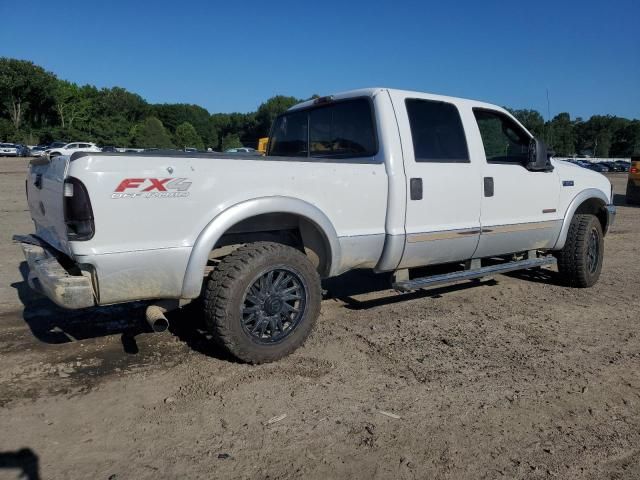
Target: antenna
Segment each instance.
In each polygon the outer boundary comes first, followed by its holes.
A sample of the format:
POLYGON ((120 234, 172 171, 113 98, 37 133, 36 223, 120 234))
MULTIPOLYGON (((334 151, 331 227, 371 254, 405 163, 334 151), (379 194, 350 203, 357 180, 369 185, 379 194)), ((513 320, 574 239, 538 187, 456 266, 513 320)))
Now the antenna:
POLYGON ((550 145, 551 143, 551 122, 550 109, 549 90, 550 89, 546 88, 547 111, 547 116, 549 124, 549 126, 547 130, 547 144, 550 145))

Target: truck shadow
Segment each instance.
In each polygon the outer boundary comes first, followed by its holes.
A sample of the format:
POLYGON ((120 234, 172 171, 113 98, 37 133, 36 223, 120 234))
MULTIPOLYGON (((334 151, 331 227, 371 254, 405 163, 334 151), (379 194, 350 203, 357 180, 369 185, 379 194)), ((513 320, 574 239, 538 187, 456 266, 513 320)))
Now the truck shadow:
POLYGON ((532 269, 515 271, 506 273, 504 275, 514 278, 531 282, 564 287, 567 286, 560 276, 560 275, 557 271, 541 268, 534 268, 532 269))
MULTIPOLYGON (((145 312, 148 302, 138 302, 96 307, 78 310, 67 310, 59 307, 49 300, 33 291, 27 283, 28 268, 26 262, 22 262, 19 268, 24 280, 13 284, 23 305, 22 318, 35 338, 46 344, 62 344, 90 339, 119 335, 124 353, 135 355, 139 353, 139 349, 136 336, 153 332, 145 320, 145 312)), ((202 313, 197 311, 197 305, 188 305, 167 315, 171 324, 169 332, 177 337, 192 349, 208 356, 226 360, 231 359, 215 343, 206 332, 202 313)))
POLYGON ((12 478, 24 478, 28 480, 41 480, 38 455, 29 448, 23 448, 16 451, 10 451, 0 452, 0 470, 4 470, 4 469, 17 471, 17 476, 12 478))
MULTIPOLYGON (((58 307, 49 300, 32 291, 25 280, 13 284, 24 307, 22 317, 34 336, 45 344, 61 344, 108 336, 119 335, 124 353, 135 355, 139 353, 136 336, 152 332, 144 318, 147 301, 98 307, 79 310, 66 310, 58 307)), ((399 294, 391 290, 391 274, 378 274, 365 270, 357 270, 323 281, 326 300, 337 299, 344 303, 345 309, 362 310, 426 297, 436 299, 441 298, 447 294, 481 286, 490 286, 498 283, 493 278, 469 281, 424 289, 409 293, 399 294), (374 298, 357 299, 359 295, 382 293, 374 298)), ((206 326, 201 303, 199 299, 167 315, 171 325, 168 331, 193 350, 204 355, 226 361, 237 361, 216 343, 206 326)), ((560 285, 560 281, 556 272, 541 269, 508 273, 512 277, 535 282, 560 285)), ((25 279, 28 272, 26 262, 22 262, 19 269, 25 279)))
POLYGON ((174 335, 191 349, 204 355, 221 360, 235 363, 239 363, 239 361, 218 345, 206 326, 203 310, 203 306, 199 298, 179 309, 166 314, 170 322, 170 333, 174 335))
POLYGON ((33 334, 40 341, 50 344, 60 344, 87 339, 117 334, 126 334, 131 336, 152 331, 143 319, 145 303, 140 302, 103 307, 99 307, 76 310, 68 310, 60 308, 46 298, 31 290, 26 280, 28 269, 26 262, 22 262, 19 268, 24 280, 10 285, 17 290, 18 296, 24 307, 22 316, 33 334))
POLYGON ((633 208, 640 208, 640 204, 633 204, 627 203, 626 196, 627 195, 615 193, 613 199, 613 203, 617 206, 621 206, 633 208))
POLYGON ((493 279, 475 280, 442 286, 423 289, 408 293, 398 293, 392 290, 392 275, 386 273, 378 274, 365 270, 355 270, 334 278, 323 281, 323 287, 327 290, 326 299, 336 299, 344 303, 346 309, 361 310, 427 297, 436 299, 441 298, 448 293, 460 291, 481 286, 489 286, 498 283, 493 279), (370 299, 360 300, 353 297, 360 295, 387 291, 388 295, 370 299))

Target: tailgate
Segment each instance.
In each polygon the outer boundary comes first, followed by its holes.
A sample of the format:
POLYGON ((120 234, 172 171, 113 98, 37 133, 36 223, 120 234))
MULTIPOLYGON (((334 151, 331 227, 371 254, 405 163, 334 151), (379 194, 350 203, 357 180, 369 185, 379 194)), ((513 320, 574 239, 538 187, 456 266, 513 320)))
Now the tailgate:
POLYGON ((71 254, 67 238, 67 229, 64 214, 64 182, 69 161, 69 156, 59 156, 48 161, 44 156, 31 161, 27 181, 27 193, 29 209, 36 228, 36 235, 54 248, 69 255, 71 254))

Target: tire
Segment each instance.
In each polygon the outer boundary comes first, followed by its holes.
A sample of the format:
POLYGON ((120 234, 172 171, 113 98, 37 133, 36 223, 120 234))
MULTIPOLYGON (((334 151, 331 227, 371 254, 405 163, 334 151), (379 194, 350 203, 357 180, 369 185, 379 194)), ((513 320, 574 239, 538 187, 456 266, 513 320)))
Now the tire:
POLYGON ((292 247, 270 242, 256 242, 239 248, 224 258, 212 273, 206 283, 203 295, 205 318, 208 327, 216 338, 216 342, 241 361, 256 364, 274 361, 287 356, 303 344, 309 335, 319 315, 321 302, 321 288, 319 275, 311 262, 304 254, 292 247))
POLYGON ((587 214, 575 214, 571 222, 564 248, 557 253, 559 272, 567 284, 572 287, 585 288, 593 286, 598 280, 601 272, 604 254, 604 241, 601 223, 595 215, 587 214))

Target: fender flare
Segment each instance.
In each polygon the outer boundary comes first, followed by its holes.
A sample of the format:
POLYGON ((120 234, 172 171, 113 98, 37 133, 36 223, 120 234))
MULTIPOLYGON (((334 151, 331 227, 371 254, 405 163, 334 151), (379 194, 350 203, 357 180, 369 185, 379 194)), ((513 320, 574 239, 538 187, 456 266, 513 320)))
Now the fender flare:
POLYGON ((200 295, 204 273, 210 252, 223 234, 234 225, 241 221, 257 215, 269 213, 289 213, 301 216, 313 223, 323 234, 329 249, 330 275, 334 274, 334 270, 340 263, 340 246, 337 234, 333 225, 326 215, 315 206, 305 201, 291 197, 274 196, 251 199, 234 205, 224 210, 212 219, 197 237, 191 252, 185 273, 182 290, 182 298, 195 298, 200 295))
POLYGON ((571 202, 566 212, 565 213, 561 230, 557 240, 552 250, 559 250, 563 248, 565 244, 569 228, 574 215, 577 210, 582 203, 592 198, 595 198, 602 201, 604 205, 608 204, 609 200, 606 194, 602 190, 594 188, 589 188, 578 193, 571 202))

